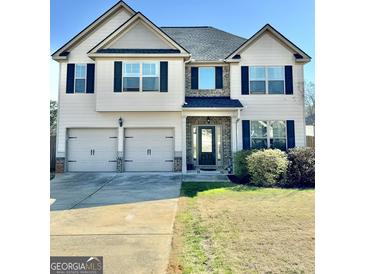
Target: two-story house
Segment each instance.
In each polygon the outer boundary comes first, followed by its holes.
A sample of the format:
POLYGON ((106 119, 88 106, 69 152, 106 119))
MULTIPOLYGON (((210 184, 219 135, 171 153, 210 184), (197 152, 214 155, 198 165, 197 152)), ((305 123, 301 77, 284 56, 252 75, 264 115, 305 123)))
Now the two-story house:
POLYGON ((190 170, 225 170, 231 165, 233 153, 237 150, 255 148, 277 148, 285 150, 297 146, 305 146, 304 87, 303 65, 310 61, 310 57, 271 26, 266 25, 250 38, 246 39, 212 27, 158 27, 140 12, 136 12, 121 0, 54 53, 51 57, 59 63, 59 98, 56 172, 72 171, 165 171, 186 172, 190 170))

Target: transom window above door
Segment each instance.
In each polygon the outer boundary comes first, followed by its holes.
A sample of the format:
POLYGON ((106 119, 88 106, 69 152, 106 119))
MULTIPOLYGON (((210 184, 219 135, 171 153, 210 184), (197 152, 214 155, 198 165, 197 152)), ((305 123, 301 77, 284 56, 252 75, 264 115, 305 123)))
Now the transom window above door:
POLYGON ((159 91, 160 88, 159 64, 158 62, 123 62, 123 75, 122 79, 123 85, 123 91, 137 92, 141 91, 146 92, 155 91, 159 91))
POLYGON ((249 66, 249 86, 251 94, 285 94, 285 77, 284 66, 272 66, 268 67, 254 66, 249 66))

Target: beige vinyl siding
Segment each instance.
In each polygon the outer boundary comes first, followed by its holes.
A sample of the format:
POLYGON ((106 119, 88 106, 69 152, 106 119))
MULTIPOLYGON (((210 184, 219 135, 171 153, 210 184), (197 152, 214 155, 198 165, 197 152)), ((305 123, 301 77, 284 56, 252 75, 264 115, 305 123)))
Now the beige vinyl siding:
POLYGON ((91 63, 94 61, 87 56, 87 52, 91 50, 95 46, 121 25, 128 20, 131 16, 129 12, 122 8, 121 8, 101 25, 79 43, 71 49, 68 58, 68 62, 71 63, 83 62, 86 63, 91 63))
POLYGON ((117 61, 133 61, 141 62, 150 60, 155 62, 168 61, 168 92, 114 92, 114 60, 110 59, 101 59, 96 61, 96 111, 180 111, 181 107, 184 102, 184 63, 182 58, 178 59, 148 59, 121 59, 117 61))
MULTIPOLYGON (((67 128, 108 128, 119 127, 118 122, 119 117, 123 117, 123 127, 167 127, 174 128, 176 136, 175 143, 175 151, 181 151, 181 112, 177 111, 161 112, 157 106, 153 112, 146 111, 132 112, 125 111, 111 112, 96 112, 96 94, 66 94, 66 78, 67 64, 62 62, 60 66, 59 101, 58 129, 57 138, 57 157, 65 157, 65 149, 66 132, 67 128)), ((119 138, 118 150, 122 152, 123 143, 123 139, 119 138)), ((180 95, 183 96, 183 91, 180 95)))
POLYGON ((106 48, 130 48, 147 49, 145 48, 152 49, 169 49, 174 48, 166 42, 168 41, 163 41, 163 38, 159 35, 155 33, 155 31, 148 27, 140 20, 138 22, 129 27, 129 29, 125 30, 124 34, 108 45, 106 48))
MULTIPOLYGON (((241 61, 237 64, 231 64, 230 70, 231 90, 231 97, 234 99, 239 99, 246 108, 242 111, 240 116, 242 120, 295 120, 295 136, 296 146, 305 146, 305 127, 304 104, 303 66, 295 62, 292 51, 285 46, 270 34, 266 32, 257 40, 247 48, 241 52, 241 61), (293 84, 294 90, 293 95, 271 95, 267 94, 257 95, 241 95, 241 66, 284 66, 287 65, 293 65, 293 84)), ((242 148, 242 124, 238 123, 238 148, 242 148)))

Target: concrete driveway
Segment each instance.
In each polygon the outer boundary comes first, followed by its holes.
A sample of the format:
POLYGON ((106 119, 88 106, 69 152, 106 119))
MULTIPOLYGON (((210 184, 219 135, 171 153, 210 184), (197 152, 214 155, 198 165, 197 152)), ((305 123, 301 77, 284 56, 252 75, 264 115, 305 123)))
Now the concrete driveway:
POLYGON ((179 195, 181 182, 181 174, 150 174, 78 173, 69 173, 56 176, 51 182, 51 256, 103 256, 105 274, 113 273, 165 273, 168 262, 171 245, 173 225, 177 207, 177 200, 179 195))

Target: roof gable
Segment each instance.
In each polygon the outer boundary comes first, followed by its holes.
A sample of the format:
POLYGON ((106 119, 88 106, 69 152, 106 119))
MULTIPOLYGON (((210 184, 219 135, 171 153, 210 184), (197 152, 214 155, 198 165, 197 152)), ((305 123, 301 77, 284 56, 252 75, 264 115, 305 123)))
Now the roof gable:
POLYGON ((149 28, 146 23, 139 19, 133 24, 117 38, 107 44, 104 48, 112 48, 116 49, 121 48, 127 49, 136 48, 144 49, 148 48, 159 49, 170 49, 174 47, 154 31, 149 28))
POLYGON ((242 44, 235 50, 229 55, 225 58, 228 60, 232 60, 236 59, 235 56, 251 45, 261 37, 267 32, 268 32, 277 39, 283 44, 294 52, 294 57, 295 57, 297 61, 305 62, 309 62, 311 58, 310 56, 303 51, 279 32, 269 24, 267 24, 257 32, 250 38, 242 44))
MULTIPOLYGON (((155 50, 162 50, 158 53, 173 53, 168 51, 164 52, 164 50, 174 50, 174 53, 180 53, 188 54, 189 52, 164 32, 141 13, 137 11, 137 13, 88 52, 88 54, 94 55, 100 53, 126 53, 125 50, 131 52, 132 49, 139 50, 150 50, 152 51, 147 53, 156 53, 155 50)), ((143 54, 143 51, 139 52, 143 54)))
POLYGON ((66 59, 68 54, 68 50, 77 44, 96 29, 117 12, 122 9, 123 9, 128 13, 133 16, 136 12, 129 6, 124 2, 123 1, 119 1, 112 7, 95 20, 89 25, 70 40, 68 42, 58 49, 52 54, 52 58, 55 59, 66 59))

